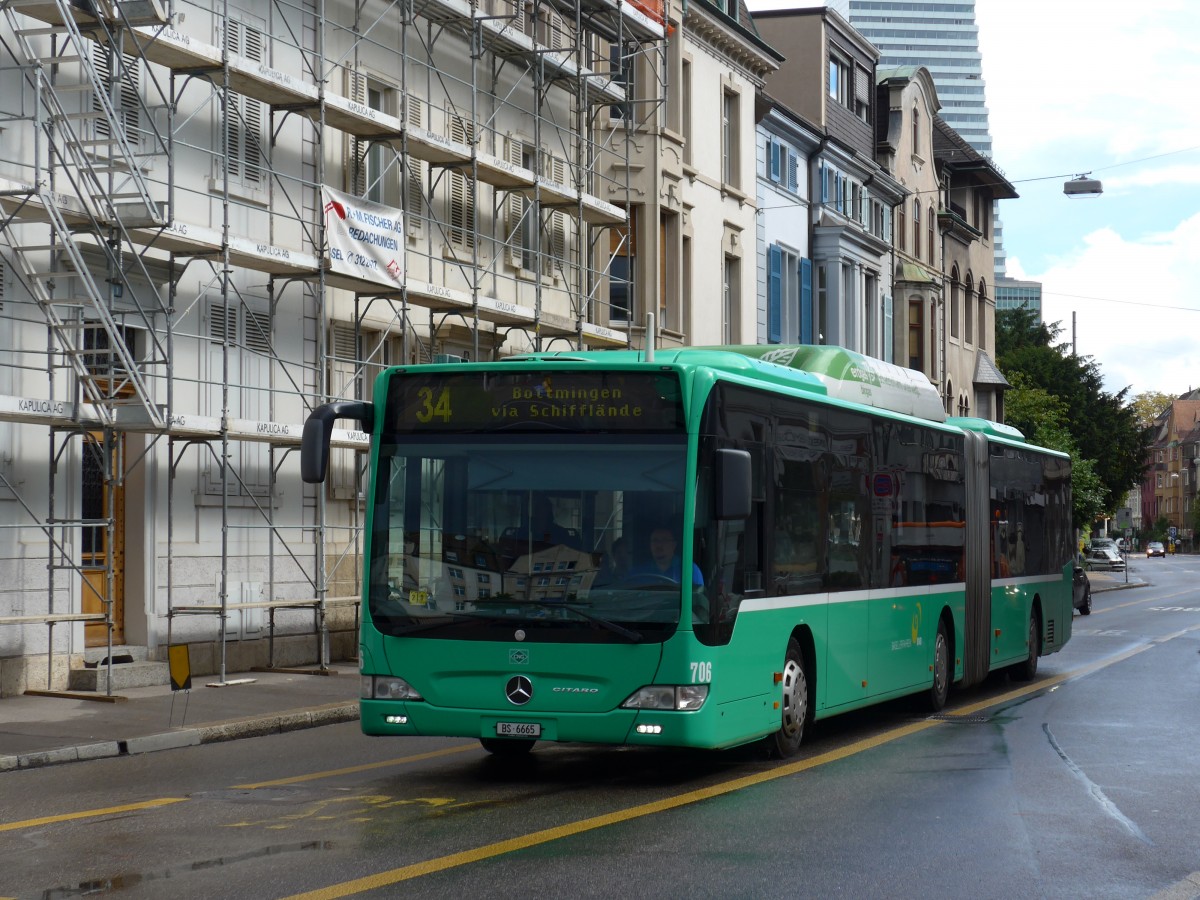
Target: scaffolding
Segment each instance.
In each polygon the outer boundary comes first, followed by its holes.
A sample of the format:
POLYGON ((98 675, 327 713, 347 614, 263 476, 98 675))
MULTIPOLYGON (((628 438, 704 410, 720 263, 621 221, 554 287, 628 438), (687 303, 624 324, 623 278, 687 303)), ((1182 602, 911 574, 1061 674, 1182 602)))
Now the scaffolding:
POLYGON ((62 662, 97 644, 111 664, 115 646, 143 644, 158 658, 181 641, 212 652, 199 666, 224 678, 231 662, 277 665, 275 634, 302 637, 319 667, 357 653, 353 633, 331 650, 331 618, 358 617, 366 434, 337 430, 331 479, 319 491, 301 485, 294 458, 305 413, 326 400, 367 395, 371 377, 387 365, 454 359, 486 360, 529 349, 622 347, 630 344, 628 293, 634 287, 612 265, 628 233, 630 132, 653 120, 665 97, 666 16, 660 0, 266 0, 210 4, 152 0, 3 0, 0 51, 6 91, 0 107, 0 504, 14 512, 0 517, 0 660, 24 659, 19 671, 0 672, 0 694, 34 682, 29 660, 45 652, 47 690, 66 683, 62 662), (334 191, 396 211, 402 255, 390 278, 360 277, 331 261, 327 198, 334 191))

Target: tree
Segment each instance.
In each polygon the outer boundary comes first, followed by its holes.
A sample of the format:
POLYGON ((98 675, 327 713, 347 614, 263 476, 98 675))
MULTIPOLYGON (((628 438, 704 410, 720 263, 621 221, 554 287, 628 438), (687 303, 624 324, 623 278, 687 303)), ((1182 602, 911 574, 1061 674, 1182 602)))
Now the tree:
MULTIPOLYGON (((1031 309, 998 310, 996 317, 996 363, 1010 383, 1021 385, 1023 389, 1037 388, 1060 404, 1058 423, 1069 432, 1081 460, 1089 460, 1100 486, 1101 500, 1099 514, 1112 512, 1129 488, 1138 483, 1147 466, 1146 453, 1150 431, 1139 422, 1137 411, 1126 400, 1127 388, 1113 395, 1104 391, 1098 366, 1091 357, 1072 355, 1069 345, 1059 340, 1062 330, 1060 323, 1043 324, 1031 309)), ((1014 390, 1006 400, 1007 422, 1033 436, 1041 423, 1021 403, 1014 390)))
POLYGON ((1067 405, 1044 390, 1032 385, 1025 376, 1015 372, 1006 376, 1013 386, 1006 396, 1007 422, 1020 429, 1032 443, 1070 454, 1072 464, 1073 523, 1077 529, 1085 529, 1104 512, 1105 489, 1096 472, 1093 461, 1082 456, 1069 428, 1070 417, 1067 405))
POLYGON ((1151 427, 1157 417, 1171 405, 1175 398, 1173 395, 1163 393, 1155 391, 1145 391, 1135 396, 1130 404, 1135 411, 1139 425, 1146 428, 1151 427))

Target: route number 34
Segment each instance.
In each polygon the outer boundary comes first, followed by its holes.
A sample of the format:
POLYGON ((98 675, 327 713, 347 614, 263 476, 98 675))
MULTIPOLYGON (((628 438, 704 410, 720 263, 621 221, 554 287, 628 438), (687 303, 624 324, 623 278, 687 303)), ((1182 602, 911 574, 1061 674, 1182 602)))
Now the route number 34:
POLYGON ((702 684, 711 683, 712 677, 712 662, 690 662, 691 672, 691 679, 692 683, 698 683, 702 684))
POLYGON ((432 388, 424 387, 419 390, 420 407, 416 413, 417 420, 424 424, 430 423, 435 418, 439 418, 443 422, 449 422, 452 415, 449 389, 444 388, 437 392, 436 397, 432 388))

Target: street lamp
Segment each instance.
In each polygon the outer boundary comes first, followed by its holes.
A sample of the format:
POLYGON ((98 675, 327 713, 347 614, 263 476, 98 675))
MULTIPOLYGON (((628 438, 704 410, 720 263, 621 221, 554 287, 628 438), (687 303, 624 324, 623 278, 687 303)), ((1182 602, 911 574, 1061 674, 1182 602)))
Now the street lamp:
POLYGON ((1064 194, 1072 198, 1094 198, 1103 193, 1100 180, 1087 177, 1088 173, 1083 173, 1065 182, 1063 190, 1064 194))

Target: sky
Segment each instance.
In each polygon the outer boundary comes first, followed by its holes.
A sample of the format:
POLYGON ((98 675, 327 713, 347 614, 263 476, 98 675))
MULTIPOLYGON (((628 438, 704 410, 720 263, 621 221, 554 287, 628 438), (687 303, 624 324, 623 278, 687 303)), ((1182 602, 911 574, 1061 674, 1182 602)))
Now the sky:
MULTIPOLYGON (((975 0, 995 162, 1021 196, 999 202, 1009 277, 1043 282, 1043 320, 1061 324, 1060 339, 1097 363, 1106 391, 1181 393, 1200 384, 1200 131, 1200 118, 1190 104, 1200 73, 1200 1, 1181 0, 975 0), (1069 198, 1062 193, 1065 180, 1086 173, 1102 182, 1104 194, 1095 198, 1069 198)), ((749 0, 752 9, 803 7, 821 4, 804 0, 749 0)))

